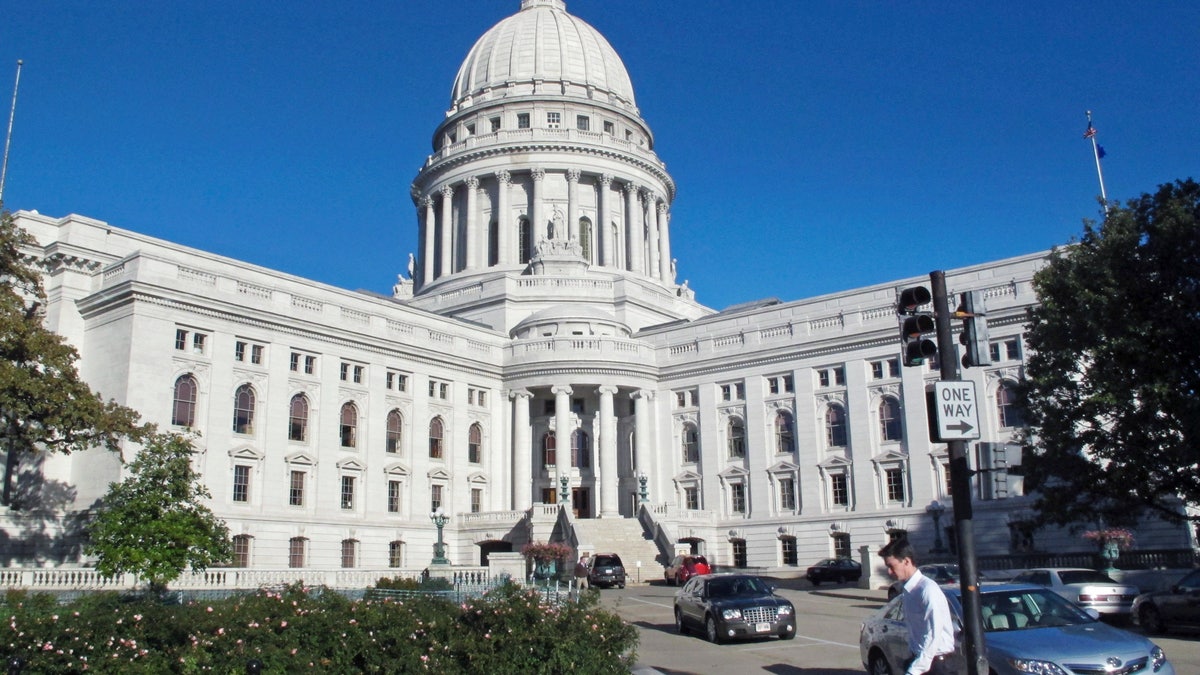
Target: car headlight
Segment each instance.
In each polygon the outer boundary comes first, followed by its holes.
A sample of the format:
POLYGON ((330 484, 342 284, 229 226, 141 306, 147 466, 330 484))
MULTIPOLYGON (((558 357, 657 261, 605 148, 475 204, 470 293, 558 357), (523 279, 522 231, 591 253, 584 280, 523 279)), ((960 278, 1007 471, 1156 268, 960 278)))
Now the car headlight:
POLYGON ((722 611, 722 616, 725 620, 738 619, 742 617, 741 611, 738 609, 726 609, 722 611))
POLYGON ((1156 645, 1154 645, 1150 653, 1152 666, 1154 671, 1157 672, 1167 661, 1164 651, 1156 645))
POLYGON ((1023 673, 1028 673, 1032 675, 1068 675, 1065 671, 1053 662, 1036 660, 1011 658, 1007 660, 1016 672, 1023 673))
POLYGON ((777 616, 788 616, 793 614, 794 610, 791 605, 782 605, 777 608, 777 616))

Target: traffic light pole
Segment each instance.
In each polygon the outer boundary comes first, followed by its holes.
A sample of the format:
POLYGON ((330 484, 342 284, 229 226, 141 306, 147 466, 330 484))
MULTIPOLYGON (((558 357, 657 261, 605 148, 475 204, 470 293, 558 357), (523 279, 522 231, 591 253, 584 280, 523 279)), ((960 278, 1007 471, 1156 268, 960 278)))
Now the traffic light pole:
MULTIPOLYGON (((970 470, 967 455, 967 443, 963 440, 948 440, 947 444, 950 457, 950 474, 953 512, 959 562, 964 634, 964 653, 966 658, 968 675, 985 675, 989 672, 985 650, 972 521, 973 515, 970 488, 970 470)), ((940 362, 940 374, 942 381, 961 381, 951 326, 951 314, 944 271, 930 272, 931 290, 937 329, 937 349, 940 362)))

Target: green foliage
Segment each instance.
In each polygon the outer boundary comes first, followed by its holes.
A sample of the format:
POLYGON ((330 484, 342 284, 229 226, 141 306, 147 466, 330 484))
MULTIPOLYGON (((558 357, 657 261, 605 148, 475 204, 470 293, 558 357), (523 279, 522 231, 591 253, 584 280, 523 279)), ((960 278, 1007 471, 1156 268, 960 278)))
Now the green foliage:
POLYGON ((149 436, 129 467, 130 474, 123 482, 111 484, 97 515, 88 528, 90 539, 86 551, 98 556, 96 568, 108 577, 129 572, 147 581, 152 588, 163 588, 188 568, 201 570, 228 559, 233 552, 228 529, 200 500, 210 497, 191 461, 194 450, 189 439, 178 434, 155 433, 149 436))
POLYGON ((1048 265, 1033 278, 1040 305, 1032 311, 1027 339, 1030 350, 1022 399, 1034 451, 1024 461, 1028 488, 1039 490, 1036 506, 1043 521, 1064 524, 1099 521, 1111 524, 1127 523, 1146 510, 1172 520, 1185 517, 1180 504, 1200 506, 1200 340, 1200 185, 1190 179, 1160 186, 1157 191, 1112 208, 1099 226, 1087 221, 1081 241, 1053 252, 1048 265))
POLYGON ((1 503, 11 504, 12 482, 20 456, 41 451, 68 453, 99 446, 116 451, 122 437, 137 437, 146 430, 138 426, 138 414, 112 401, 105 402, 82 381, 76 369, 77 352, 61 337, 44 327, 40 312, 46 302, 39 272, 24 261, 22 249, 35 245, 30 236, 16 226, 9 213, 3 211, 0 215, 0 434, 5 437, 5 448, 9 453, 1 503))
POLYGON ((402 578, 385 577, 378 579, 374 587, 378 589, 391 590, 420 591, 448 591, 453 589, 453 584, 447 579, 443 577, 431 577, 420 579, 416 579, 408 577, 402 578))
POLYGON ((8 654, 26 659, 28 671, 49 674, 87 672, 129 675, 170 673, 243 673, 250 658, 263 662, 263 673, 391 673, 400 672, 528 674, 585 673, 629 673, 637 641, 636 629, 598 606, 595 593, 557 608, 540 601, 537 594, 509 585, 479 599, 457 605, 438 600, 352 601, 332 592, 315 593, 300 586, 215 602, 166 605, 148 600, 125 602, 114 593, 99 594, 65 607, 27 596, 10 596, 7 611, 10 627, 8 654))

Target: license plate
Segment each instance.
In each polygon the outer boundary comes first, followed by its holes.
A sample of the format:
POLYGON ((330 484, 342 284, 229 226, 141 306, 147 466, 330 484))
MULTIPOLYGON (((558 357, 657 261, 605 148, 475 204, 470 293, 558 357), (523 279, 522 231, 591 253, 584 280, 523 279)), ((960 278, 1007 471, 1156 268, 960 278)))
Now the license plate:
POLYGON ((765 632, 769 632, 771 629, 771 624, 766 622, 760 623, 755 623, 755 631, 760 633, 765 632))

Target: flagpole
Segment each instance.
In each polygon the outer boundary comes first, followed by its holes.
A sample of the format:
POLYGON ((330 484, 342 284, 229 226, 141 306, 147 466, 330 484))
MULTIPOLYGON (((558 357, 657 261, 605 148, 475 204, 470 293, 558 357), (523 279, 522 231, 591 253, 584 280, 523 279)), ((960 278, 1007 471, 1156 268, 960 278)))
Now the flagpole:
POLYGON ((1095 129, 1092 125, 1091 111, 1089 109, 1086 113, 1088 121, 1088 129, 1087 136, 1091 141, 1098 177, 1102 201, 1107 215, 1109 209, 1107 201, 1101 166, 1100 158, 1095 129))
POLYGON ((15 81, 5 142, 2 166, 0 164, 0 204, 3 204, 3 192, 6 179, 7 167, 13 127, 19 82, 23 61, 19 59, 17 63, 16 77, 15 81))

